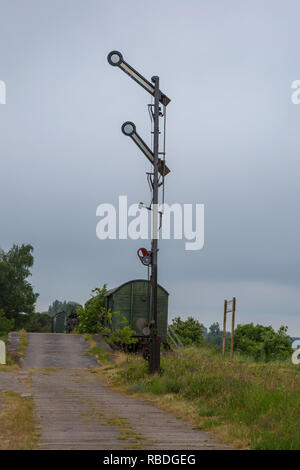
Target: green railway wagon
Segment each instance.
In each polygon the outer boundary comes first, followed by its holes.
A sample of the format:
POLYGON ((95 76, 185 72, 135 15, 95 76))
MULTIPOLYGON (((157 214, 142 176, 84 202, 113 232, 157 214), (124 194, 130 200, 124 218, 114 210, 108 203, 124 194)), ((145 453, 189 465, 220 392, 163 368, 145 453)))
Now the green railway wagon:
MULTIPOLYGON (((106 309, 110 309, 113 312, 120 312, 120 316, 113 316, 112 329, 117 329, 120 325, 123 315, 127 318, 129 325, 135 332, 137 337, 143 337, 145 329, 151 320, 151 313, 152 291, 149 281, 140 279, 129 281, 115 288, 108 291, 105 296, 106 305, 106 309)), ((168 320, 168 299, 169 293, 162 286, 158 285, 158 334, 164 342, 166 340, 168 320)))
POLYGON ((67 317, 69 314, 65 312, 59 312, 52 317, 52 332, 55 333, 65 333, 66 331, 66 325, 67 317))
POLYGON ((55 314, 52 318, 52 333, 69 333, 73 331, 75 327, 79 324, 79 319, 75 311, 71 312, 63 312, 65 311, 55 314))

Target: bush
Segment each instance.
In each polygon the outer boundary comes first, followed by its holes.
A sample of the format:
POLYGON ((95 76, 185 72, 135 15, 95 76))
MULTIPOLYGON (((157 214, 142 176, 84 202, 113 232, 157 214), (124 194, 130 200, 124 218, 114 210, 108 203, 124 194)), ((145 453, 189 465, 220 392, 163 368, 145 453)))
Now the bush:
POLYGON ((8 319, 5 315, 4 311, 2 310, 0 310, 0 336, 2 337, 6 337, 8 333, 14 329, 14 323, 15 323, 14 319, 8 319))
POLYGON ((36 312, 27 316, 27 321, 25 325, 24 324, 24 329, 29 332, 37 332, 44 333, 51 332, 52 320, 51 316, 46 313, 40 313, 36 312))
MULTIPOLYGON (((138 339, 135 337, 135 333, 128 324, 126 317, 123 317, 122 324, 121 328, 113 330, 109 328, 103 328, 103 333, 107 338, 108 343, 112 345, 116 345, 121 347, 137 343, 138 339)), ((114 312, 113 314, 119 314, 119 312, 114 312)))
POLYGON ((77 310, 77 314, 79 318, 79 324, 75 329, 80 333, 86 333, 93 334, 100 333, 106 337, 108 343, 112 345, 116 345, 120 346, 133 344, 139 341, 135 337, 135 333, 128 324, 127 318, 118 312, 107 311, 105 307, 105 299, 104 297, 107 290, 105 284, 102 289, 97 288, 92 291, 92 298, 86 302, 85 307, 79 307, 77 310), (118 328, 112 328, 112 323, 120 325, 118 328), (113 322, 113 318, 119 317, 118 322, 113 322))
POLYGON ((171 325, 172 329, 180 339, 184 345, 199 345, 203 343, 203 339, 204 329, 203 325, 198 321, 191 317, 184 321, 179 317, 175 317, 172 321, 171 325))
POLYGON ((281 326, 277 332, 270 326, 266 327, 261 325, 254 326, 254 323, 243 325, 238 325, 235 331, 235 349, 244 354, 249 355, 256 360, 270 361, 271 360, 283 360, 291 357, 293 351, 291 338, 287 334, 287 327, 281 326))
POLYGON ((76 329, 80 333, 99 333, 99 332, 103 325, 103 310, 105 301, 104 298, 107 289, 105 284, 102 288, 96 288, 92 290, 92 297, 86 302, 84 307, 77 307, 77 314, 79 318, 79 324, 76 329))

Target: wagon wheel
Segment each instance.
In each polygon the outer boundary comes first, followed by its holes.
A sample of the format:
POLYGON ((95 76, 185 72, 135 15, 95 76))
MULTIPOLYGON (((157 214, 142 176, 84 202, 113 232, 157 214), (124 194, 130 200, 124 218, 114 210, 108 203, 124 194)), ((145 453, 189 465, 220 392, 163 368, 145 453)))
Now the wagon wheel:
POLYGON ((148 361, 149 361, 150 357, 150 349, 148 345, 146 346, 144 346, 142 352, 143 358, 148 361))

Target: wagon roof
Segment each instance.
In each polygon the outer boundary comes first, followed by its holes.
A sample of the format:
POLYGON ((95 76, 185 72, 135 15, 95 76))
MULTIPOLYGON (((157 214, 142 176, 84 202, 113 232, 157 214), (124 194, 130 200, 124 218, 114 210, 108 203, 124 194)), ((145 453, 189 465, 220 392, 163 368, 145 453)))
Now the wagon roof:
MULTIPOLYGON (((113 294, 126 285, 129 284, 137 282, 148 282, 148 280, 144 279, 134 279, 136 280, 131 280, 124 283, 117 287, 111 289, 106 292, 105 297, 109 296, 113 294)), ((158 288, 159 287, 168 295, 169 295, 168 291, 165 288, 158 284, 158 288)))
POLYGON ((57 317, 63 314, 67 314, 66 313, 65 311, 62 311, 55 313, 52 318, 57 317))

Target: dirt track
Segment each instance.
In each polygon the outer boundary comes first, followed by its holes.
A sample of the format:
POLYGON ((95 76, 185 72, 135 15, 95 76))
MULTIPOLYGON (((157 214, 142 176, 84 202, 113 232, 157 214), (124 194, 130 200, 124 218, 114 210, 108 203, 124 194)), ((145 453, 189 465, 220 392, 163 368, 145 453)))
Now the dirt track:
MULTIPOLYGON (((81 335, 49 334, 32 333, 27 335, 29 343, 21 376, 22 380, 31 374, 31 391, 33 395, 41 433, 40 449, 191 449, 223 449, 227 447, 210 438, 209 434, 193 429, 191 425, 156 407, 137 399, 127 397, 108 389, 90 369, 98 365, 92 356, 83 355, 87 347, 81 335)), ((13 382, 17 380, 3 372, 0 376, 0 388, 13 388, 13 382)))

